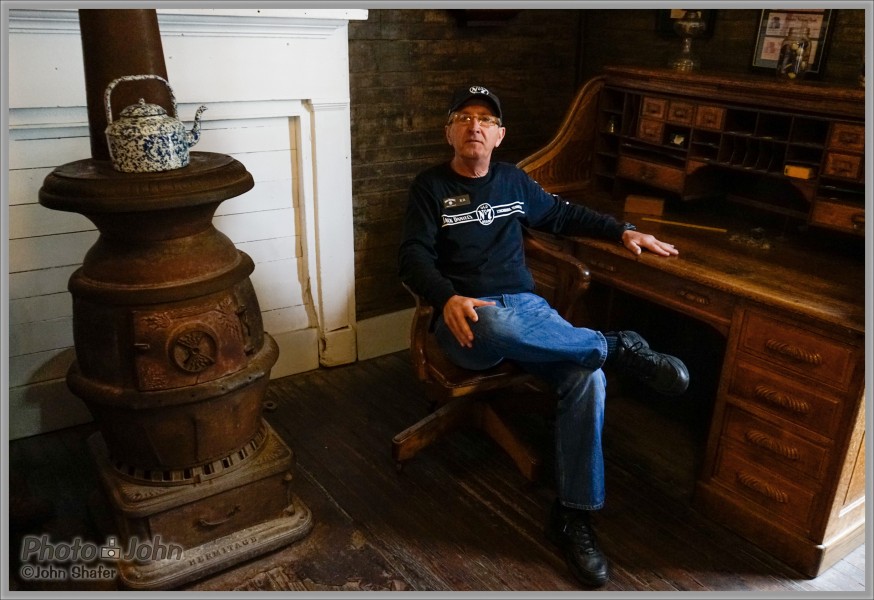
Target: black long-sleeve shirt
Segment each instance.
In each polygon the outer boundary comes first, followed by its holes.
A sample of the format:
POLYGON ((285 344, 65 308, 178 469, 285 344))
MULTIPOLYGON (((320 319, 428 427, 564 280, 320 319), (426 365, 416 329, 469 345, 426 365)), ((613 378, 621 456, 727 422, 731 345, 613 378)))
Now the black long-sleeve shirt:
POLYGON ((401 280, 440 311, 447 300, 455 294, 472 297, 481 297, 534 291, 534 280, 524 261, 523 227, 555 233, 589 236, 612 240, 622 240, 623 223, 579 204, 572 204, 546 191, 519 168, 509 163, 491 163, 488 175, 480 178, 468 178, 455 173, 447 163, 430 168, 416 177, 411 187, 399 253, 399 272, 401 280))

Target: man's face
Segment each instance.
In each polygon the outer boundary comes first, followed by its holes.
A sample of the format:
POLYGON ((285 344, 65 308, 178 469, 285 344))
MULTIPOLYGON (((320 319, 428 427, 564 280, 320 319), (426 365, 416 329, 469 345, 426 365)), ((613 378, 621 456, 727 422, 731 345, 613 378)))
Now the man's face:
MULTIPOLYGON (((448 124, 445 130, 447 140, 454 150, 456 155, 465 159, 489 159, 494 148, 500 145, 506 131, 504 127, 496 125, 490 127, 484 126, 478 118, 474 118, 467 123, 457 120, 448 124)), ((454 112, 466 115, 485 115, 494 116, 491 106, 487 103, 474 100, 454 112)))

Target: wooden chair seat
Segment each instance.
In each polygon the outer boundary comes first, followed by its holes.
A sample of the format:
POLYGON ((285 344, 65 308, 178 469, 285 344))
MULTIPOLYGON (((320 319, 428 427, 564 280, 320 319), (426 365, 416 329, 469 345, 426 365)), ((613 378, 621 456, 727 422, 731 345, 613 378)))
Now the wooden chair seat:
MULTIPOLYGON (((416 308, 411 325, 411 357, 418 380, 424 384, 426 395, 430 401, 432 413, 393 437, 392 454, 399 469, 419 452, 447 433, 461 426, 472 426, 481 430, 508 453, 524 476, 532 481, 538 478, 541 460, 537 452, 512 429, 504 412, 510 406, 513 395, 522 392, 527 396, 545 393, 538 381, 511 361, 506 361, 490 369, 477 371, 464 369, 451 362, 441 350, 431 330, 434 309, 422 298, 410 290, 416 301, 416 308)), ((589 272, 585 264, 573 257, 557 239, 550 244, 548 238, 537 238, 526 232, 525 239, 526 263, 534 276, 537 292, 572 323, 580 307, 579 301, 589 284, 589 272)))

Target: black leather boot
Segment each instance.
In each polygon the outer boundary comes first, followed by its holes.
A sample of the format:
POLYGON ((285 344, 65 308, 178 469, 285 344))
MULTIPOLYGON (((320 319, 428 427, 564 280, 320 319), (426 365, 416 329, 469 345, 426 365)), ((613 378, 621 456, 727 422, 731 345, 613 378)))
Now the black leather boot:
POLYGON ((685 365, 679 358, 652 350, 644 339, 638 334, 632 331, 620 331, 606 334, 606 336, 613 335, 617 337, 616 351, 609 358, 609 364, 621 372, 641 380, 660 393, 668 395, 680 395, 687 390, 690 378, 689 373, 685 365))
POLYGON ((552 507, 546 533, 548 539, 561 548, 569 569, 580 582, 589 587, 601 587, 608 582, 608 567, 606 559, 600 549, 590 523, 590 516, 588 511, 563 507, 556 499, 552 507))

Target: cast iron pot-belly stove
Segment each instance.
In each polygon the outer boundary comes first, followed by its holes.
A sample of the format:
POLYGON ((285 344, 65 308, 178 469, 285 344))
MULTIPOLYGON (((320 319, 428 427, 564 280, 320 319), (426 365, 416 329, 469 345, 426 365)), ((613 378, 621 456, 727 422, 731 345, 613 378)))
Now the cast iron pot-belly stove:
MULTIPOLYGON (((170 589, 305 537, 313 525, 310 511, 291 491, 293 453, 262 417, 262 404, 271 369, 278 357, 278 345, 263 329, 258 301, 249 277, 255 268, 252 260, 211 224, 217 205, 254 187, 253 179, 241 163, 221 153, 193 152, 188 166, 158 173, 124 173, 115 170, 109 161, 92 158, 61 165, 45 178, 38 200, 47 208, 82 213, 95 224, 101 234, 69 281, 73 302, 75 359, 66 379, 71 390, 86 403, 100 429, 88 441, 104 489, 116 516, 122 552, 132 544, 160 543, 176 550, 163 557, 118 562, 122 585, 136 589, 170 589)), ((93 11, 136 13, 144 11, 93 11)))

